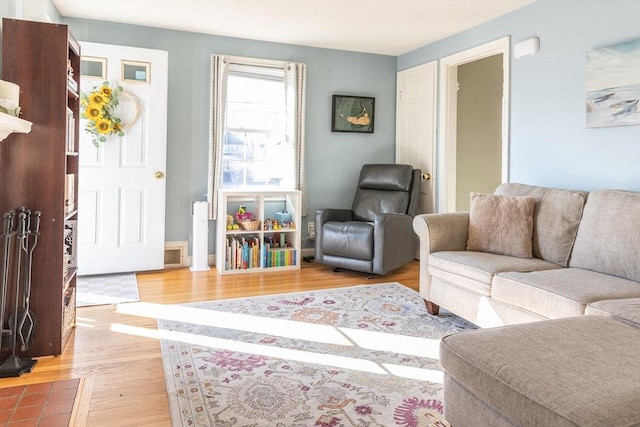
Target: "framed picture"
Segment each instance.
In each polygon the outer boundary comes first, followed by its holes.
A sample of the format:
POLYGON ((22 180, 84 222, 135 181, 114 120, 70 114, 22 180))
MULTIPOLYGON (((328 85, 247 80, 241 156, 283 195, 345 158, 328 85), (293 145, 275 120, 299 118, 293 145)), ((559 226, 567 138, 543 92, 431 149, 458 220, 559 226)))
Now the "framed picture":
POLYGON ((332 113, 331 132, 347 132, 370 133, 374 133, 374 120, 375 98, 371 97, 340 95, 333 95, 332 100, 332 113))
POLYGON ((635 125, 640 125, 640 72, 640 38, 630 41, 587 51, 586 72, 586 116, 587 128, 635 125))
POLYGON ((92 79, 106 80, 107 58, 85 56, 81 56, 80 71, 81 77, 92 79))
POLYGON ((123 60, 121 63, 121 81, 129 83, 135 83, 150 84, 150 67, 152 65, 148 62, 130 61, 123 60))

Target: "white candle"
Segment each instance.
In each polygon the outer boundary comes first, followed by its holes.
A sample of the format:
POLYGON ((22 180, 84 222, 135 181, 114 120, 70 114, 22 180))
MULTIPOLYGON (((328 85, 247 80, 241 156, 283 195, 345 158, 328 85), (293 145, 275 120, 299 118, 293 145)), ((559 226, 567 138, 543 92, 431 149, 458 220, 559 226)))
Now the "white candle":
POLYGON ((19 105, 20 87, 16 84, 8 81, 0 80, 0 105, 4 107, 9 110, 13 110, 17 109, 19 105))

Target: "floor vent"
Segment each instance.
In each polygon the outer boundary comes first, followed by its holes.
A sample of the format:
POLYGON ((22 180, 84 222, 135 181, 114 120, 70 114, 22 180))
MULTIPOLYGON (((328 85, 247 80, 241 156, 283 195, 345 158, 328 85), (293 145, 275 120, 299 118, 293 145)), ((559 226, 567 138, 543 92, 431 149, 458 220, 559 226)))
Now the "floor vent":
POLYGON ((173 268, 182 267, 186 266, 186 256, 187 252, 188 242, 165 242, 164 258, 164 262, 165 268, 173 268))

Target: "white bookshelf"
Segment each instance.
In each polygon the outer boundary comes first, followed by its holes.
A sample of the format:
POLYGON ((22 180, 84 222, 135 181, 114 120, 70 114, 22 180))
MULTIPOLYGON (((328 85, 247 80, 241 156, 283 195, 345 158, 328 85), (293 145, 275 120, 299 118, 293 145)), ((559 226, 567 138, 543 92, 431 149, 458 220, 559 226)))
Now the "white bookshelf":
POLYGON ((216 223, 216 268, 220 274, 239 274, 269 271, 280 271, 300 268, 301 255, 300 208, 301 191, 252 190, 219 190, 218 205, 218 214, 216 223), (227 215, 235 217, 241 205, 246 211, 252 213, 253 219, 260 221, 259 227, 255 230, 235 229, 227 230, 227 215), (282 211, 291 215, 291 225, 280 228, 274 228, 274 221, 282 211), (271 229, 265 225, 265 220, 271 224, 271 229))

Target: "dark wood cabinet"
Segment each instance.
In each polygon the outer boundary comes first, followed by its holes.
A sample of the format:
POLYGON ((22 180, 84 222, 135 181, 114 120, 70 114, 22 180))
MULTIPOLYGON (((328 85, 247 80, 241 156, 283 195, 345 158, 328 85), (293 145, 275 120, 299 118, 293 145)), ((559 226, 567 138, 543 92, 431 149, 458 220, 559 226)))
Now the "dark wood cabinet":
MULTIPOLYGON (((78 156, 79 110, 80 47, 66 25, 36 22, 4 18, 2 24, 2 79, 20 85, 21 117, 33 123, 29 134, 12 134, 0 143, 0 214, 24 206, 33 211, 41 211, 40 235, 33 253, 30 307, 36 319, 32 342, 27 351, 18 355, 32 357, 61 354, 75 324, 75 297, 76 269, 67 267, 64 255, 65 223, 77 221, 77 202, 70 206, 71 201, 77 201, 79 160, 78 156)), ((9 307, 4 320, 4 325, 13 308, 9 307)))

